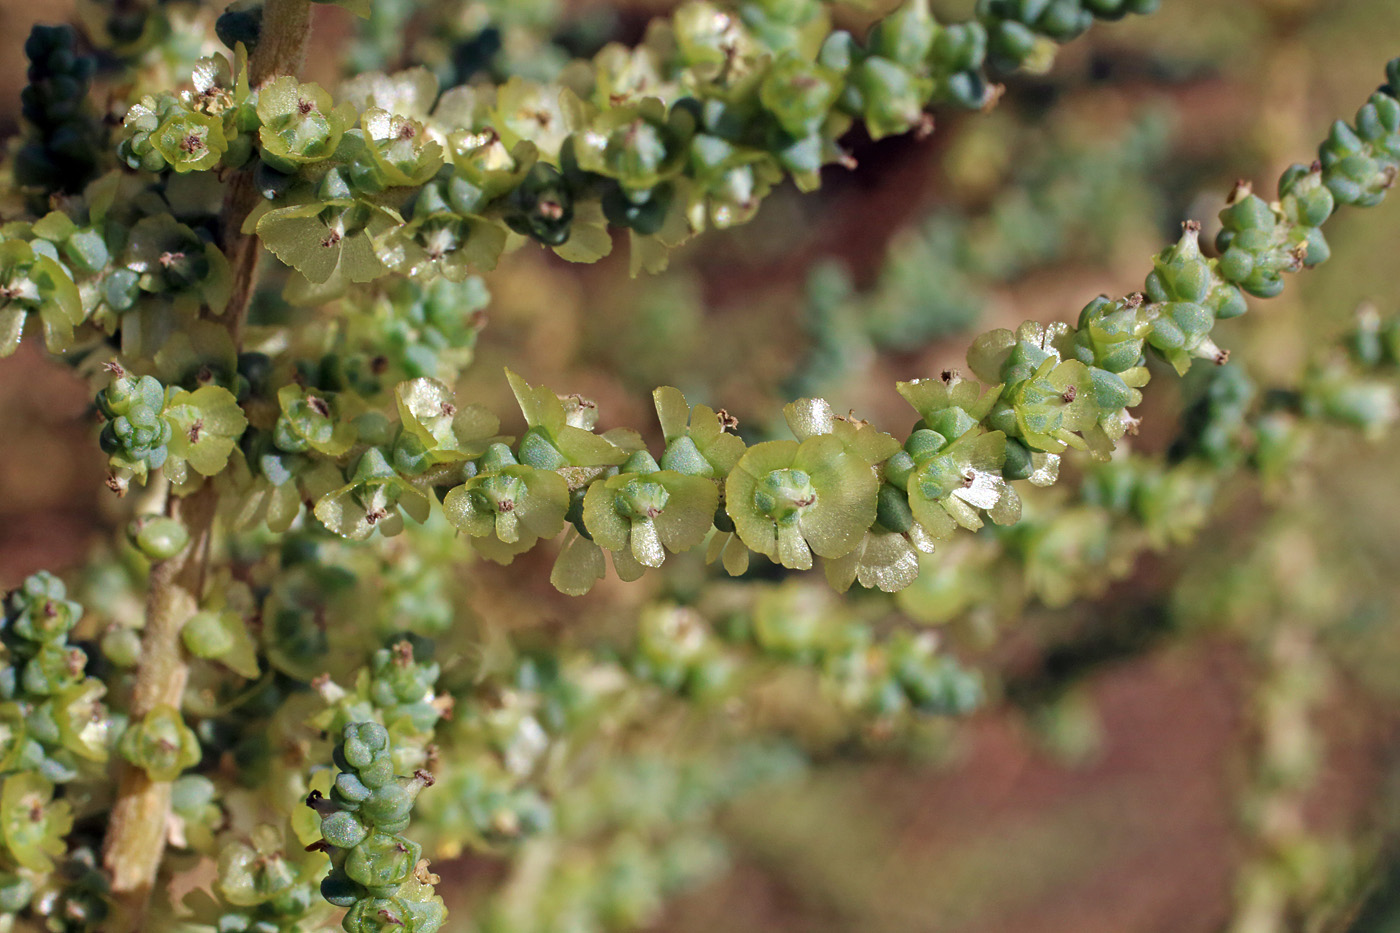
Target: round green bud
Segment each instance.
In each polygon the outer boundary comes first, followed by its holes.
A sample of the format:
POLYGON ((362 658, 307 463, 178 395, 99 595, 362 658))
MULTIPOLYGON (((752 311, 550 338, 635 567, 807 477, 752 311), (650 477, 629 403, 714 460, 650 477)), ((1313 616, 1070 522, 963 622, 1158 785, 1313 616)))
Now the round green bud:
POLYGON ((896 486, 886 483, 881 486, 878 494, 876 518, 880 524, 891 531, 902 533, 909 531, 913 527, 914 518, 905 492, 896 486))
POLYGON ((127 626, 114 625, 104 633, 100 645, 103 655, 110 663, 122 668, 133 668, 140 662, 142 651, 141 638, 137 631, 127 626))
POLYGON ((373 789, 381 787, 393 780, 394 774, 391 760, 387 755, 376 758, 367 765, 358 770, 359 777, 364 785, 373 789))
POLYGON ((353 812, 342 810, 326 816, 321 822, 321 831, 324 838, 332 845, 345 849, 351 849, 360 844, 368 834, 369 830, 353 812))
POLYGON ((174 557, 185 548, 189 540, 188 532, 182 523, 175 519, 165 516, 141 516, 128 523, 127 533, 130 541, 147 557, 154 561, 163 561, 174 557))
POLYGON ((904 445, 915 464, 920 464, 934 456, 948 444, 944 436, 935 431, 926 428, 922 428, 913 432, 904 445))
POLYGON ((344 908, 353 907, 362 897, 363 889, 340 870, 334 869, 321 881, 320 890, 322 895, 333 907, 344 908))
POLYGON ((1219 271, 1223 278, 1231 282, 1242 282, 1249 278, 1254 269, 1255 260, 1252 254, 1236 246, 1232 246, 1224 252, 1219 261, 1219 271))
POLYGON ((181 632, 182 641, 189 652, 196 657, 205 658, 219 658, 228 654, 235 646, 234 636, 229 632, 219 615, 213 612, 203 611, 194 614, 186 623, 181 632))
POLYGON ((362 805, 361 810, 364 817, 376 825, 394 824, 406 819, 413 808, 413 797, 407 790, 397 783, 389 783, 375 789, 362 805))
POLYGON ((884 465, 884 477, 886 482, 902 488, 907 486, 908 478, 915 466, 914 458, 907 450, 901 449, 891 456, 884 465))
POLYGON ((369 888, 381 888, 399 884, 408 877, 421 855, 421 846, 401 836, 379 832, 375 832, 353 847, 347 857, 343 868, 350 879, 369 888))

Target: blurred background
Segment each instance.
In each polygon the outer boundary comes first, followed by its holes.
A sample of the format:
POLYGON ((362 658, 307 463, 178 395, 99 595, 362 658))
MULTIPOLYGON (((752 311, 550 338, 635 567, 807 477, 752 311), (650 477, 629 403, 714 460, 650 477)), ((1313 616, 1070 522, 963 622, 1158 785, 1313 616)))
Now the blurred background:
MULTIPOLYGON (((1400 503, 1400 442, 1337 432, 1311 454, 1309 468, 1269 484, 1241 475, 1211 502, 1199 533, 1101 559, 1119 579, 1095 591, 988 575, 987 586, 1024 592, 1008 612, 994 592, 940 592, 926 577, 900 600, 853 595, 896 621, 934 625, 992 680, 986 709, 893 750, 869 743, 818 744, 807 777, 740 800, 722 816, 731 868, 646 918, 655 931, 1142 933, 1400 930, 1400 503)), ((1151 255, 1193 217, 1212 235, 1215 215, 1236 179, 1252 179, 1267 197, 1284 166, 1310 159, 1333 118, 1352 115, 1400 47, 1400 4, 1387 0, 1164 0, 1160 14, 1099 27, 1064 49, 1043 74, 1016 76, 992 114, 939 113, 929 139, 852 140, 857 169, 829 171, 818 194, 775 193, 750 224, 699 238, 676 253, 665 275, 629 279, 625 248, 594 266, 570 266, 533 247, 516 251, 487 279, 493 298, 464 392, 499 412, 513 409, 500 367, 599 401, 602 427, 651 423, 651 388, 671 383, 763 432, 790 398, 817 394, 898 434, 910 419, 893 383, 956 367, 975 333, 1024 321, 1074 320, 1087 299, 1139 289, 1151 255)), ((0 366, 0 438, 26 456, 0 456, 0 587, 36 570, 73 568, 116 524, 83 388, 31 347, 0 366)), ((1328 228, 1335 258, 1216 333, 1261 384, 1293 384, 1313 348, 1337 340, 1363 304, 1400 313, 1396 279, 1400 207, 1344 212, 1328 228)), ((449 25, 407 34, 412 57, 440 62, 450 76, 548 74, 607 41, 637 42, 664 0, 477 2, 449 25)), ((502 569, 473 567, 480 616, 511 616, 510 627, 626 619, 663 583, 607 584, 574 602, 548 588, 548 555, 502 569)), ((0 138, 16 132, 28 25, 70 16, 65 1, 0 0, 0 138)), ((319 9, 312 75, 333 76, 345 54, 368 68, 396 64, 336 9, 319 9)), ((1152 384, 1136 451, 1167 450, 1193 387, 1161 372, 1152 384)), ((492 878, 490 865, 466 863, 464 889, 492 878)), ((697 559, 664 586, 700 585, 697 559)), ((843 8, 838 16, 856 29, 875 11, 843 8)), ((956 19, 971 2, 933 4, 956 19)))

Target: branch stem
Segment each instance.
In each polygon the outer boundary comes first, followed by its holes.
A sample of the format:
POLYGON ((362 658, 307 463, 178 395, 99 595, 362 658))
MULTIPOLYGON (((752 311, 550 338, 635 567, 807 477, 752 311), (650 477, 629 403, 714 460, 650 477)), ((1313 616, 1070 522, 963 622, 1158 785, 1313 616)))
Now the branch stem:
MULTIPOLYGON (((242 232, 243 224, 260 201, 251 168, 236 173, 231 180, 223 207, 222 244, 232 270, 233 287, 223 317, 236 345, 241 347, 243 326, 256 282, 257 268, 262 249, 256 234, 242 232)), ((259 40, 250 56, 248 65, 250 84, 256 88, 279 76, 297 74, 302 66, 311 28, 310 3, 306 0, 266 0, 259 40)))
MULTIPOLYGON (((129 710, 130 720, 136 723, 157 707, 168 705, 179 710, 188 677, 188 664, 181 640, 181 629, 197 608, 204 568, 202 558, 212 531, 216 500, 214 488, 207 484, 188 498, 172 500, 170 513, 184 523, 191 537, 184 551, 153 566, 149 581, 141 660, 129 710)), ((114 932, 144 930, 147 904, 163 854, 171 801, 171 781, 152 781, 142 768, 124 763, 120 765, 119 793, 111 815, 104 850, 104 864, 111 877, 113 899, 118 910, 114 932)))
MULTIPOLYGON (((161 705, 180 709, 190 670, 181 639, 181 629, 198 607, 209 558, 218 494, 208 482, 185 499, 172 499, 167 511, 186 526, 190 542, 179 555, 153 565, 149 580, 141 658, 129 712, 134 723, 161 705)), ((119 787, 104 845, 103 863, 110 876, 115 913, 110 933, 137 933, 148 928, 149 899, 158 878, 170 818, 172 782, 152 780, 141 767, 119 762, 119 787)), ((241 232, 246 219, 259 201, 251 170, 245 169, 232 177, 223 210, 222 245, 234 275, 230 301, 218 319, 228 328, 236 346, 241 346, 242 329, 255 284, 261 247, 256 235, 241 232)), ((260 38, 249 59, 249 79, 256 88, 279 75, 296 73, 301 67, 310 31, 310 0, 266 0, 260 38)))

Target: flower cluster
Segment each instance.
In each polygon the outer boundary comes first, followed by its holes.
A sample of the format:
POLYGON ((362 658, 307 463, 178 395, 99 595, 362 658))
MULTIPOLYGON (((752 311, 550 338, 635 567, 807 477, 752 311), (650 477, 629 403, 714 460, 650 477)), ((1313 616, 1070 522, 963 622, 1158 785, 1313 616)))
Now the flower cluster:
POLYGON ((96 396, 97 408, 106 420, 100 436, 101 447, 108 454, 112 472, 109 483, 120 492, 133 477, 143 483, 151 470, 163 469, 166 478, 179 487, 191 486, 222 471, 248 422, 231 391, 219 385, 205 385, 192 392, 172 387, 167 389, 153 376, 132 376, 116 365, 112 383, 96 396))
MULTIPOLYGON (((599 259, 627 229, 635 271, 661 269, 671 248, 704 229, 744 223, 781 180, 814 189, 825 166, 851 163, 842 141, 858 122, 873 138, 932 129, 928 107, 992 105, 1000 73, 1038 67, 1094 21, 1153 11, 1157 0, 980 0, 968 22, 938 23, 925 0, 909 0, 857 41, 819 0, 687 0, 631 48, 612 43, 562 72, 552 58, 525 75, 515 47, 497 86, 466 83, 479 9, 459 18, 430 69, 361 73, 331 93, 294 75, 302 0, 235 3, 214 28, 235 54, 199 60, 187 89, 169 78, 206 52, 212 14, 180 6, 192 43, 153 47, 173 20, 159 3, 83 4, 105 67, 133 63, 114 170, 84 101, 92 69, 67 31, 30 37, 29 135, 14 151, 18 219, 0 225, 0 353, 12 352, 33 319, 50 347, 104 386, 96 401, 113 488, 149 482, 101 592, 113 702, 141 713, 109 713, 73 634, 80 610, 51 576, 35 576, 5 603, 0 696, 0 927, 24 910, 52 928, 97 927, 106 903, 91 833, 111 795, 72 785, 117 751, 118 790, 105 866, 121 910, 226 933, 288 933, 341 921, 347 932, 440 930, 447 914, 420 844, 404 835, 422 789, 434 855, 474 849, 520 857, 501 897, 479 914, 482 930, 618 929, 654 921, 660 898, 714 872, 723 854, 704 824, 735 794, 799 767, 790 750, 735 746, 749 732, 879 742, 974 708, 984 685, 932 636, 874 617, 893 605, 922 620, 947 619, 976 601, 999 613, 1033 593, 1055 602, 1104 582, 1138 551, 1194 533, 1232 470, 1286 475, 1325 422, 1376 432, 1394 420, 1400 325, 1364 316, 1345 354, 1318 358, 1298 387, 1262 392, 1238 365, 1213 369, 1167 456, 1111 455, 1130 431, 1154 355, 1184 374, 1199 359, 1227 363, 1213 328, 1329 253, 1320 228, 1339 204, 1374 205, 1400 170, 1400 60, 1353 123, 1334 126, 1317 163, 1288 170, 1273 201, 1238 187, 1212 250, 1202 251, 1195 225, 1156 258, 1140 294, 1091 301, 1076 322, 996 330, 975 340, 966 369, 898 385, 918 420, 898 437, 812 397, 783 409, 791 439, 738 431, 735 419, 664 386, 653 393, 660 443, 627 428, 602 429, 596 404, 507 375, 526 424, 517 438, 451 387, 472 358, 488 297, 479 273, 529 238, 573 262, 599 259), (608 570, 630 582, 694 549, 745 582, 703 584, 678 572, 623 630, 555 637, 552 594, 498 624, 494 572, 455 576, 466 549, 502 564, 562 535, 551 579, 562 593, 585 594, 608 570), (215 872, 180 906, 157 899, 166 844, 215 872), (760 582, 821 563, 832 590, 858 585, 902 596, 841 601, 811 581, 760 582), (662 733, 687 737, 680 755, 636 746, 600 766, 599 743, 662 733), (1094 455, 1074 496, 1044 497, 1070 448, 1094 455), (254 272, 262 245, 283 263, 261 284, 254 272), (157 834, 132 845, 132 813, 157 834)), ((410 21, 412 4, 337 1, 382 23, 410 21)), ((862 330, 888 343, 912 322, 889 315, 862 330)), ((1049 205, 1037 219, 1054 228, 1079 208, 1049 205)), ((517 3, 515 26, 539 11, 517 3)))
POLYGON ((113 728, 102 699, 106 691, 101 682, 85 675, 87 656, 81 649, 68 644, 68 638, 84 612, 80 604, 68 599, 64 583, 46 572, 33 575, 7 598, 3 639, 9 661, 0 674, 1 714, 7 725, 0 770, 34 771, 50 782, 61 783, 77 778, 85 762, 105 762, 113 728))
POLYGON ((463 85, 440 95, 437 79, 425 70, 359 76, 333 95, 285 75, 258 89, 213 61, 196 72, 194 92, 147 99, 127 115, 122 151, 133 168, 181 172, 240 166, 255 153, 260 187, 267 199, 247 224, 279 258, 305 276, 304 298, 326 297, 389 272, 452 277, 493 267, 511 232, 537 239, 573 261, 593 261, 611 250, 606 225, 632 231, 634 268, 661 269, 668 249, 701 229, 744 222, 774 183, 790 173, 804 189, 817 187, 821 166, 850 160, 837 141, 857 119, 877 138, 930 124, 923 108, 938 101, 978 108, 993 97, 983 67, 1016 68, 1043 42, 1073 39, 1098 16, 1150 11, 1156 3, 986 3, 968 24, 939 25, 923 0, 912 0, 878 25, 864 45, 830 25, 828 11, 816 0, 780 5, 747 3, 736 13, 696 0, 678 9, 670 29, 632 51, 609 45, 595 58, 591 89, 580 91, 515 78, 493 91, 463 85))
POLYGON ((1400 417, 1400 389, 1395 380, 1400 323, 1364 308, 1354 328, 1343 339, 1316 354, 1293 384, 1262 389, 1241 363, 1212 368, 1184 412, 1180 435, 1164 455, 1124 452, 1085 471, 1076 493, 1068 500, 1036 503, 1016 525, 1000 530, 998 538, 969 540, 923 561, 918 579, 897 597, 902 610, 929 623, 955 618, 979 604, 1003 619, 1020 618, 1032 597, 1055 607, 1102 590, 1109 580, 1128 573, 1141 552, 1186 542, 1205 526, 1234 478, 1247 469, 1274 487, 1293 478, 1325 443, 1325 431, 1347 428, 1375 437, 1400 417))
MULTIPOLYGON (((1223 363, 1227 356, 1210 337, 1215 321, 1243 313, 1246 293, 1277 294, 1279 273, 1326 258, 1318 225, 1332 211, 1334 186, 1355 164, 1336 161, 1286 173, 1276 206, 1240 188, 1222 213, 1224 253, 1216 259, 1202 253, 1195 224, 1156 258, 1143 292, 1116 300, 1097 298, 1082 311, 1078 324, 1031 325, 983 334, 968 352, 972 382, 953 372, 899 386, 921 419, 903 443, 856 418, 837 416, 823 400, 798 400, 784 411, 797 440, 745 445, 722 415, 665 387, 654 394, 666 447, 653 454, 630 429, 596 433, 597 407, 578 396, 562 397, 509 374, 528 427, 517 442, 497 436, 498 420, 475 406, 459 406, 447 385, 424 377, 398 384, 398 424, 363 413, 356 393, 287 386, 277 394, 282 413, 269 436, 256 431, 244 449, 279 451, 280 461, 260 456, 246 487, 250 502, 288 501, 277 521, 289 521, 302 498, 319 486, 316 515, 329 529, 350 538, 397 534, 406 519, 424 520, 437 492, 447 516, 486 557, 503 562, 568 528, 552 579, 564 593, 585 593, 605 572, 605 554, 626 581, 707 540, 710 558, 741 574, 754 551, 788 568, 806 569, 820 556, 837 590, 854 583, 895 591, 918 575, 919 557, 958 529, 1016 522, 1021 502, 1011 482, 1054 483, 1060 455, 1071 446, 1104 459, 1136 422, 1130 412, 1148 378, 1144 354, 1158 354, 1183 374, 1197 358, 1223 363)), ((1400 126, 1400 103, 1379 92, 1357 118, 1360 125, 1400 126)), ((1395 170, 1394 129, 1367 148, 1376 185, 1395 170)))
MULTIPOLYGON (((74 824, 70 803, 55 797, 56 787, 90 774, 106 760, 118 726, 102 700, 107 690, 101 681, 86 675, 87 655, 67 641, 83 614, 83 607, 67 597, 65 585, 47 572, 31 576, 4 600, 4 624, 0 634, 6 661, 0 668, 0 822, 4 842, 0 850, 0 886, 5 914, 16 914, 31 906, 38 894, 65 886, 54 862, 70 851, 65 839, 74 824)), ((49 911, 37 903, 31 908, 42 914, 49 911)), ((97 920, 104 913, 99 894, 97 920)))
POLYGON ((321 829, 333 866, 321 889, 328 902, 348 910, 341 924, 348 933, 376 933, 395 929, 407 933, 435 933, 447 918, 442 899, 432 891, 438 880, 421 857, 421 846, 403 836, 416 796, 434 781, 427 772, 419 770, 410 777, 396 777, 388 731, 376 722, 347 724, 334 756, 339 771, 328 798, 315 793, 308 803, 321 817, 321 829))
POLYGON ((97 173, 105 144, 100 124, 89 111, 88 94, 96 63, 93 58, 79 54, 73 29, 65 26, 36 26, 25 43, 25 53, 29 60, 29 84, 22 94, 22 112, 31 132, 14 157, 14 177, 22 185, 39 189, 46 195, 57 192, 73 193, 82 189, 97 173))

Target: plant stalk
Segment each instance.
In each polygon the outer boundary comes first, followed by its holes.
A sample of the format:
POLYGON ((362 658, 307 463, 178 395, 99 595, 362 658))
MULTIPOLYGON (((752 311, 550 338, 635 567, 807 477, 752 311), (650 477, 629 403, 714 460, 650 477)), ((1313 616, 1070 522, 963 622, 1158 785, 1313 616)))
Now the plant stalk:
MULTIPOLYGON (((189 534, 189 544, 179 555, 153 565, 149 580, 141 659, 130 707, 130 719, 136 722, 161 705, 181 708, 190 668, 181 640, 181 628, 197 609, 206 571, 217 501, 213 485, 208 483, 186 499, 173 499, 166 511, 183 522, 189 534)), ((156 881, 164 850, 171 807, 172 782, 152 780, 142 768, 120 762, 118 794, 104 844, 104 865, 110 876, 115 912, 109 933, 137 933, 146 929, 150 896, 156 881)), ((255 234, 242 234, 243 223, 259 201, 251 170, 244 169, 233 177, 223 210, 222 245, 232 268, 233 284, 230 301, 220 317, 237 346, 241 346, 242 327, 254 289, 261 246, 255 234)), ((249 59, 249 79, 255 88, 280 75, 297 73, 302 64, 310 31, 310 0, 266 0, 260 38, 249 59)))
MULTIPOLYGON (((134 723, 159 706, 168 705, 179 710, 188 677, 188 666, 181 641, 181 628, 197 609, 203 570, 201 558, 212 530, 216 501, 215 489, 208 484, 186 499, 172 499, 170 513, 184 523, 190 534, 190 542, 179 555, 153 565, 149 581, 141 660, 128 714, 134 723)), ((163 854, 170 811, 172 783, 151 780, 142 768, 121 762, 118 795, 111 816, 104 848, 104 864, 110 876, 116 912, 114 932, 144 930, 147 905, 163 854)))
MULTIPOLYGON (((256 234, 241 232, 244 222, 257 205, 259 198, 251 169, 243 169, 233 176, 224 202, 221 243, 231 265, 233 285, 229 302, 222 315, 236 346, 241 347, 242 330, 255 285, 257 267, 262 250, 256 234)), ((303 63, 311 25, 309 0, 266 0, 259 40, 250 56, 248 65, 250 85, 256 89, 279 75, 297 75, 303 63)))

